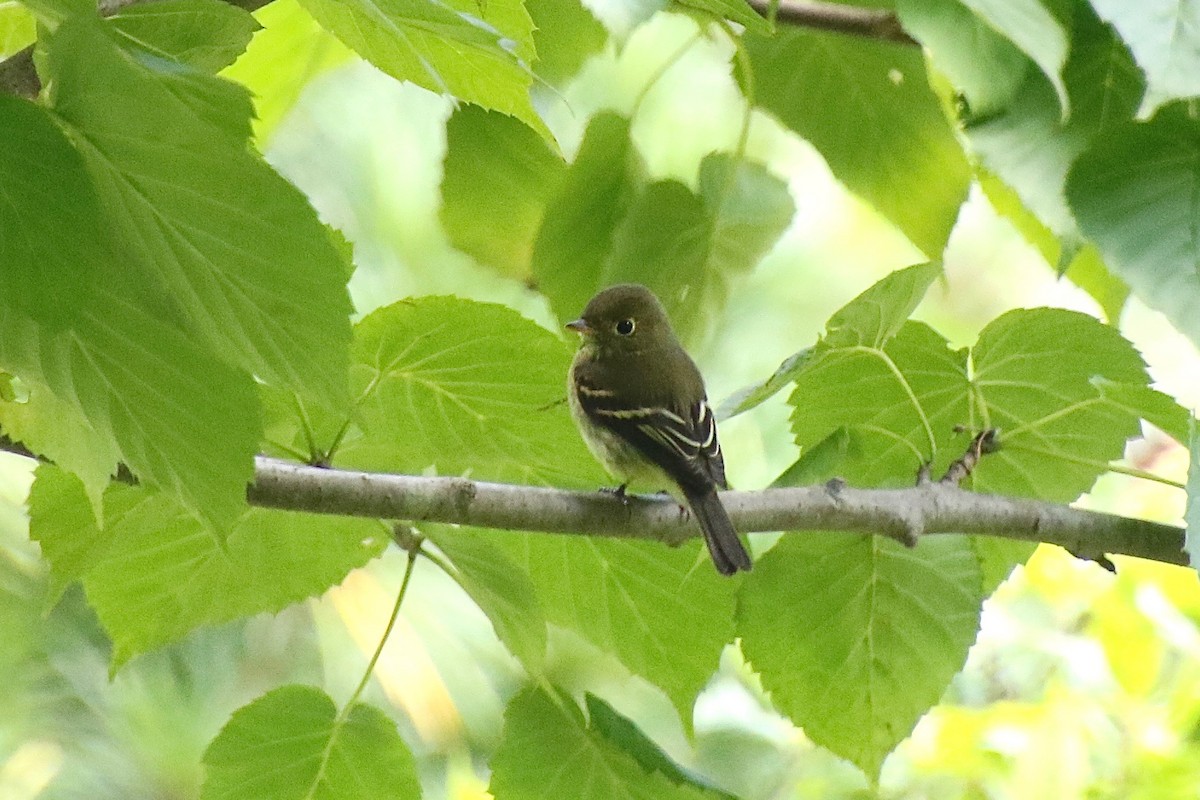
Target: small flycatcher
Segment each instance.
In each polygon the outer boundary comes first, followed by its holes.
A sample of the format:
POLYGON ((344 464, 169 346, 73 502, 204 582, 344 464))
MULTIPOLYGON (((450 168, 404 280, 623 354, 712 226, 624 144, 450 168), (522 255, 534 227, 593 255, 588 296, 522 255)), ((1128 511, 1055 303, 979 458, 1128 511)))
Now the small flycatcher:
POLYGON ((589 449, 613 476, 622 481, 620 493, 631 483, 669 489, 686 501, 698 521, 716 569, 725 576, 751 567, 751 561, 717 495, 717 489, 727 487, 714 416, 708 404, 701 374, 674 335, 662 304, 645 286, 622 284, 603 290, 588 303, 581 317, 565 326, 583 335, 581 345, 568 374, 568 394, 573 416, 589 449))

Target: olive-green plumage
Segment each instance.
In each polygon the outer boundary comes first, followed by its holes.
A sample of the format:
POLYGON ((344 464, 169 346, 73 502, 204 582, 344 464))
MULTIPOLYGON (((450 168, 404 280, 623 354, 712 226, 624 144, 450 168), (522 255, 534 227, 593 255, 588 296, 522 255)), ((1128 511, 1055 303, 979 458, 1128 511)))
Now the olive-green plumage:
POLYGON ((716 569, 725 575, 750 568, 751 562, 716 492, 726 486, 723 459, 717 438, 715 419, 707 402, 703 381, 697 367, 676 339, 662 305, 647 288, 634 284, 621 284, 602 291, 589 302, 580 318, 567 325, 583 337, 568 378, 568 391, 572 413, 589 448, 607 470, 624 483, 655 490, 666 489, 686 500, 700 525, 716 569))

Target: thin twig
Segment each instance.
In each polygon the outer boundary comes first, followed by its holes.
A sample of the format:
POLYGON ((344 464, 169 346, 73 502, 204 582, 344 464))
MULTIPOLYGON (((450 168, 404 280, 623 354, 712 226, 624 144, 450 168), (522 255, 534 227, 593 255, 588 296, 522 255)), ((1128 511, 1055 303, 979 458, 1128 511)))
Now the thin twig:
POLYGON ((982 431, 973 437, 965 453, 951 464, 941 479, 939 483, 957 486, 972 473, 982 456, 995 452, 1000 448, 999 431, 993 428, 982 431))
POLYGON ((304 800, 311 800, 322 787, 326 772, 342 730, 353 712, 359 700, 369 683, 384 648, 394 628, 413 573, 419 546, 417 550, 409 550, 406 568, 390 615, 376 647, 372 654, 359 683, 335 719, 328 734, 328 739, 318 763, 318 767, 304 800))

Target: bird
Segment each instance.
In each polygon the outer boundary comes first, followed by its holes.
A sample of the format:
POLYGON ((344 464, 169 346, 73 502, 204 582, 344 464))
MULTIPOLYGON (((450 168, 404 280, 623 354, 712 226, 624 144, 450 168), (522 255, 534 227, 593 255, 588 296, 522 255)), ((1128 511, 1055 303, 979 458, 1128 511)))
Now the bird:
POLYGON ((699 524, 716 570, 724 576, 751 569, 751 561, 716 491, 728 488, 715 417, 708 403, 701 373, 675 336, 663 305, 647 287, 637 284, 618 284, 600 291, 586 305, 580 317, 565 327, 580 334, 581 342, 568 373, 568 398, 572 415, 589 450, 614 478, 622 481, 616 492, 621 498, 630 484, 647 485, 666 490, 686 503, 699 524))

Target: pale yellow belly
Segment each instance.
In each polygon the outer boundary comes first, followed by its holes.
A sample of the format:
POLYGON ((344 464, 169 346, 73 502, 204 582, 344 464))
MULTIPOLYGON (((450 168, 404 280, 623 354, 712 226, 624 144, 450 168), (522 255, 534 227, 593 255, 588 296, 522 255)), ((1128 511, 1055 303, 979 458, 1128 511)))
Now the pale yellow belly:
POLYGON ((573 369, 568 377, 568 399, 572 415, 589 450, 594 456, 616 480, 634 490, 647 491, 668 491, 674 493, 677 489, 675 482, 662 470, 619 436, 608 429, 592 422, 583 410, 574 389, 573 369))

